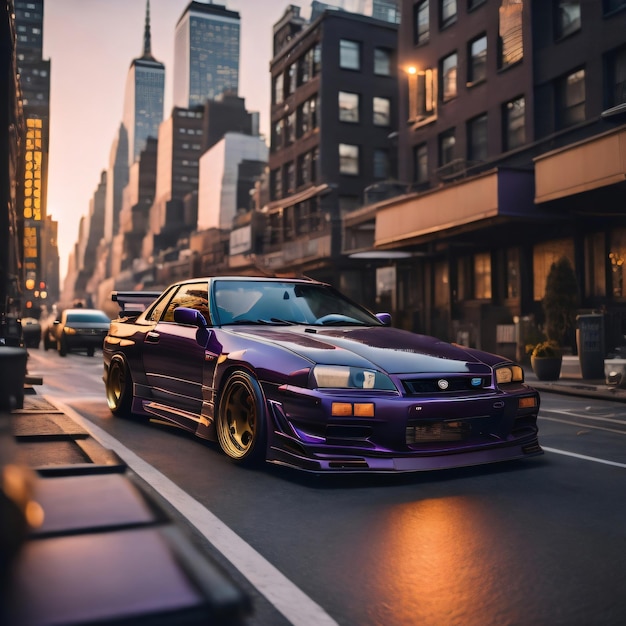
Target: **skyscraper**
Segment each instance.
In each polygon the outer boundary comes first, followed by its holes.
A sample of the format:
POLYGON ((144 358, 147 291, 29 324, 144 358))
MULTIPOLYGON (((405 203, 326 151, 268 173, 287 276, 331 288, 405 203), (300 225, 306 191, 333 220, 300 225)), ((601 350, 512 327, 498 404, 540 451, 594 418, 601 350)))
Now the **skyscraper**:
POLYGON ((131 166, 146 146, 147 137, 158 137, 158 127, 163 119, 165 68, 163 64, 155 59, 151 52, 150 11, 150 2, 147 0, 144 36, 143 55, 131 62, 127 79, 124 106, 123 121, 128 137, 128 165, 131 166))
POLYGON ((226 90, 238 93, 240 40, 240 13, 228 10, 224 6, 191 1, 176 25, 174 60, 174 107, 191 108, 197 105, 203 105, 207 99, 213 99, 226 90))
POLYGON ((43 32, 44 0, 15 0, 16 43, 17 61, 22 93, 22 100, 26 129, 25 160, 23 176, 23 204, 21 214, 24 226, 25 307, 34 311, 49 299, 57 299, 59 288, 58 263, 58 251, 55 233, 57 228, 47 217, 46 207, 49 145, 50 81, 50 60, 43 60, 43 32), (47 224, 52 228, 50 233, 46 232, 47 224))

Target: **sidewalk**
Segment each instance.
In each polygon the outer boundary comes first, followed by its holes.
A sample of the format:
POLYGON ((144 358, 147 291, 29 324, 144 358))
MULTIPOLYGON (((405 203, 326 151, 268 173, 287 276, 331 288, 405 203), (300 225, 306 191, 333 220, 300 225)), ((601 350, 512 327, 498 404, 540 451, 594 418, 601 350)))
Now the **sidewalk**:
POLYGON ((607 385, 604 379, 593 380, 582 378, 578 357, 574 356, 564 356, 560 379, 553 381, 539 381, 530 367, 525 367, 525 376, 526 382, 541 392, 542 391, 621 402, 626 402, 626 388, 621 388, 611 385, 607 385))
POLYGON ((118 455, 100 445, 89 433, 26 385, 23 408, 0 412, 0 623, 4 626, 45 626, 56 624, 87 626, 91 624, 158 626, 165 624, 196 625, 214 623, 233 625, 245 624, 252 608, 249 595, 221 567, 171 513, 165 502, 139 479, 118 455))

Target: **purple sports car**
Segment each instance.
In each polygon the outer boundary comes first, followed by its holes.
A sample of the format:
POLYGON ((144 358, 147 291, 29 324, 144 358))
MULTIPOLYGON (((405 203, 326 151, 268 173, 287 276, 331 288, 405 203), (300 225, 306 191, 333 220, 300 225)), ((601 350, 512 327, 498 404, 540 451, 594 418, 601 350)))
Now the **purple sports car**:
POLYGON ((404 472, 466 466, 527 457, 543 453, 538 441, 537 417, 540 401, 537 391, 525 384, 522 367, 502 357, 390 327, 389 314, 374 315, 328 285, 310 280, 247 277, 214 277, 185 280, 172 285, 161 294, 141 292, 114 292, 113 297, 123 308, 104 341, 104 379, 108 404, 114 415, 138 414, 166 421, 217 443, 232 460, 249 463, 265 461, 316 473, 339 472, 404 472))

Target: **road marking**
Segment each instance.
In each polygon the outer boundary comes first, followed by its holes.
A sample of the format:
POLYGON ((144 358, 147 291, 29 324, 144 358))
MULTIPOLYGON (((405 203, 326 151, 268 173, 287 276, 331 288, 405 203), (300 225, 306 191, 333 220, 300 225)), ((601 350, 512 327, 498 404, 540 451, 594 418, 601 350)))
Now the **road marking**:
POLYGON ((576 458, 583 460, 594 462, 598 463, 622 468, 626 469, 626 463, 615 462, 604 459, 589 456, 567 451, 546 447, 542 445, 541 447, 545 451, 553 453, 576 458))
POLYGON ((569 420, 556 418, 552 417, 540 416, 540 420, 550 421, 554 422, 567 424, 581 428, 592 430, 596 430, 613 433, 615 434, 626 435, 626 430, 621 430, 599 426, 597 426, 569 420))
POLYGON ((127 465, 172 505, 218 550, 225 556, 276 609, 295 626, 310 626, 310 624, 333 626, 338 624, 320 606, 305 594, 276 568, 195 499, 191 497, 163 474, 102 429, 53 396, 43 396, 50 402, 84 428, 102 445, 114 451, 125 461, 127 465))

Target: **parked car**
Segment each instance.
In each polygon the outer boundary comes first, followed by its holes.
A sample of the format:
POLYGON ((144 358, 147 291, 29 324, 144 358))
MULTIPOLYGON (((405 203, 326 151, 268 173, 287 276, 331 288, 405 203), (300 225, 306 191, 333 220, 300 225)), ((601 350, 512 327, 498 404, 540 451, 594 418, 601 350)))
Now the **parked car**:
MULTIPOLYGON (((141 313, 124 312, 112 322, 103 347, 105 389, 109 408, 116 416, 140 415, 167 422, 218 443, 222 451, 236 462, 253 463, 260 460, 313 472, 405 472, 465 466, 529 457, 543 453, 538 440, 537 416, 540 404, 539 394, 524 382, 523 368, 506 358, 391 327, 388 313, 372 314, 328 285, 309 280, 238 277, 213 277, 176 282, 141 313)), ((138 301, 140 292, 115 292, 112 298, 123 306, 126 296, 138 301)))
POLYGON ((89 356, 93 356, 96 348, 102 348, 103 341, 109 329, 110 319, 104 312, 98 309, 76 308, 70 308, 63 311, 57 320, 47 327, 47 336, 44 340, 44 348, 56 348, 61 356, 66 356, 69 352, 79 350, 86 350, 89 356))
POLYGON ((22 334, 25 347, 38 348, 41 338, 41 326, 38 319, 31 317, 25 317, 20 320, 21 324, 22 334))

